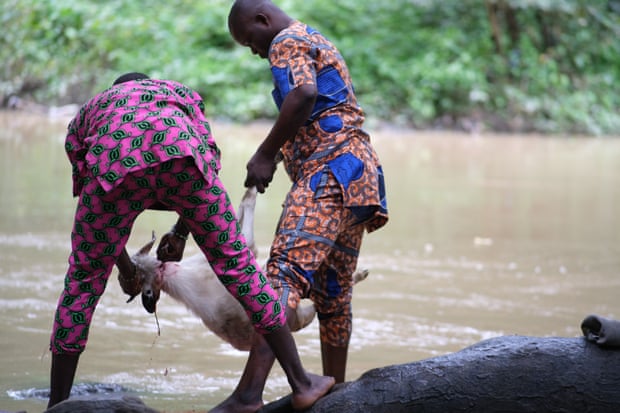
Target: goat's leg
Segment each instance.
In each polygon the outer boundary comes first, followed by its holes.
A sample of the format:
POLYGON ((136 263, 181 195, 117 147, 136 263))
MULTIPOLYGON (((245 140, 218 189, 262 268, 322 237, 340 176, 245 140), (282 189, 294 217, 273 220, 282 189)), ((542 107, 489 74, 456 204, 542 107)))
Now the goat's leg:
POLYGON ((365 280, 368 276, 369 274, 369 270, 367 269, 359 270, 359 269, 355 271, 353 275, 353 280, 354 284, 356 284, 361 281, 365 280))
POLYGON ((316 311, 314 305, 315 304, 303 305, 300 303, 295 311, 290 313, 289 318, 288 324, 291 331, 298 331, 310 324, 314 318, 316 311))
POLYGON ((256 200, 257 192, 256 187, 249 187, 246 191, 242 199, 237 212, 238 221, 241 227, 241 231, 245 238, 248 246, 256 256, 256 250, 254 236, 254 221, 256 200))

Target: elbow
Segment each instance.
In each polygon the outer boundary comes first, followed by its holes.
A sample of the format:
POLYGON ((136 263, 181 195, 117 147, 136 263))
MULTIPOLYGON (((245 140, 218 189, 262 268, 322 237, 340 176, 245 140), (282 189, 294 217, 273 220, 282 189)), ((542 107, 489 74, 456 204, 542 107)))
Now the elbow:
POLYGON ((318 95, 318 91, 315 85, 303 85, 295 89, 296 95, 297 100, 301 106, 308 108, 312 108, 316 101, 318 95))
POLYGON ((293 125, 295 130, 305 122, 311 115, 318 95, 318 91, 314 85, 302 85, 291 91, 286 97, 280 109, 280 119, 286 119, 288 123, 293 123, 293 125))

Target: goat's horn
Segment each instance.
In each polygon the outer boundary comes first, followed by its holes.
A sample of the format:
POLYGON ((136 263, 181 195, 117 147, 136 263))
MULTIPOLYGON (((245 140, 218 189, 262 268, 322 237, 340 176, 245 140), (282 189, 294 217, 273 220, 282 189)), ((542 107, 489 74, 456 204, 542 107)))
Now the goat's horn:
POLYGON ((152 240, 146 244, 139 250, 137 254, 140 255, 145 255, 149 253, 154 244, 156 240, 155 232, 153 230, 152 235, 152 240))

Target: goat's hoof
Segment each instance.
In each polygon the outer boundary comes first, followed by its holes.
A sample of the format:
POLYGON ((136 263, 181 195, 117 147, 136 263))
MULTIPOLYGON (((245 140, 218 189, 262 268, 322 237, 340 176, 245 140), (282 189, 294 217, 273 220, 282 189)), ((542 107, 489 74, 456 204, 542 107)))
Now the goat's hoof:
POLYGON ((353 275, 353 279, 354 283, 356 283, 365 280, 368 276, 369 275, 369 271, 368 269, 364 269, 362 270, 356 270, 353 275))

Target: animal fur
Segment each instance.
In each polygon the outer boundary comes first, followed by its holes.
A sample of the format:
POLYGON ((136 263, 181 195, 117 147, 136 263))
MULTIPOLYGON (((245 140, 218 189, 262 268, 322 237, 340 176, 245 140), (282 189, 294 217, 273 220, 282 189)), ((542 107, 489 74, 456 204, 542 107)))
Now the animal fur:
MULTIPOLYGON (((154 244, 155 238, 153 233, 153 239, 131 258, 137 267, 137 273, 142 283, 142 299, 147 311, 154 312, 156 303, 162 290, 176 300, 184 304, 188 309, 202 320, 205 326, 219 337, 237 349, 246 351, 250 349, 254 329, 242 306, 225 288, 214 273, 203 254, 199 253, 177 262, 161 262, 148 253, 154 244), (153 305, 146 305, 147 301, 153 305)), ((255 252, 253 229, 255 204, 257 193, 255 188, 248 188, 238 209, 238 218, 249 247, 255 252)), ((296 316, 289 320, 289 327, 295 332, 311 323, 316 313, 314 305, 310 304, 299 304, 296 316)), ((355 283, 368 277, 368 269, 354 273, 355 283)))

